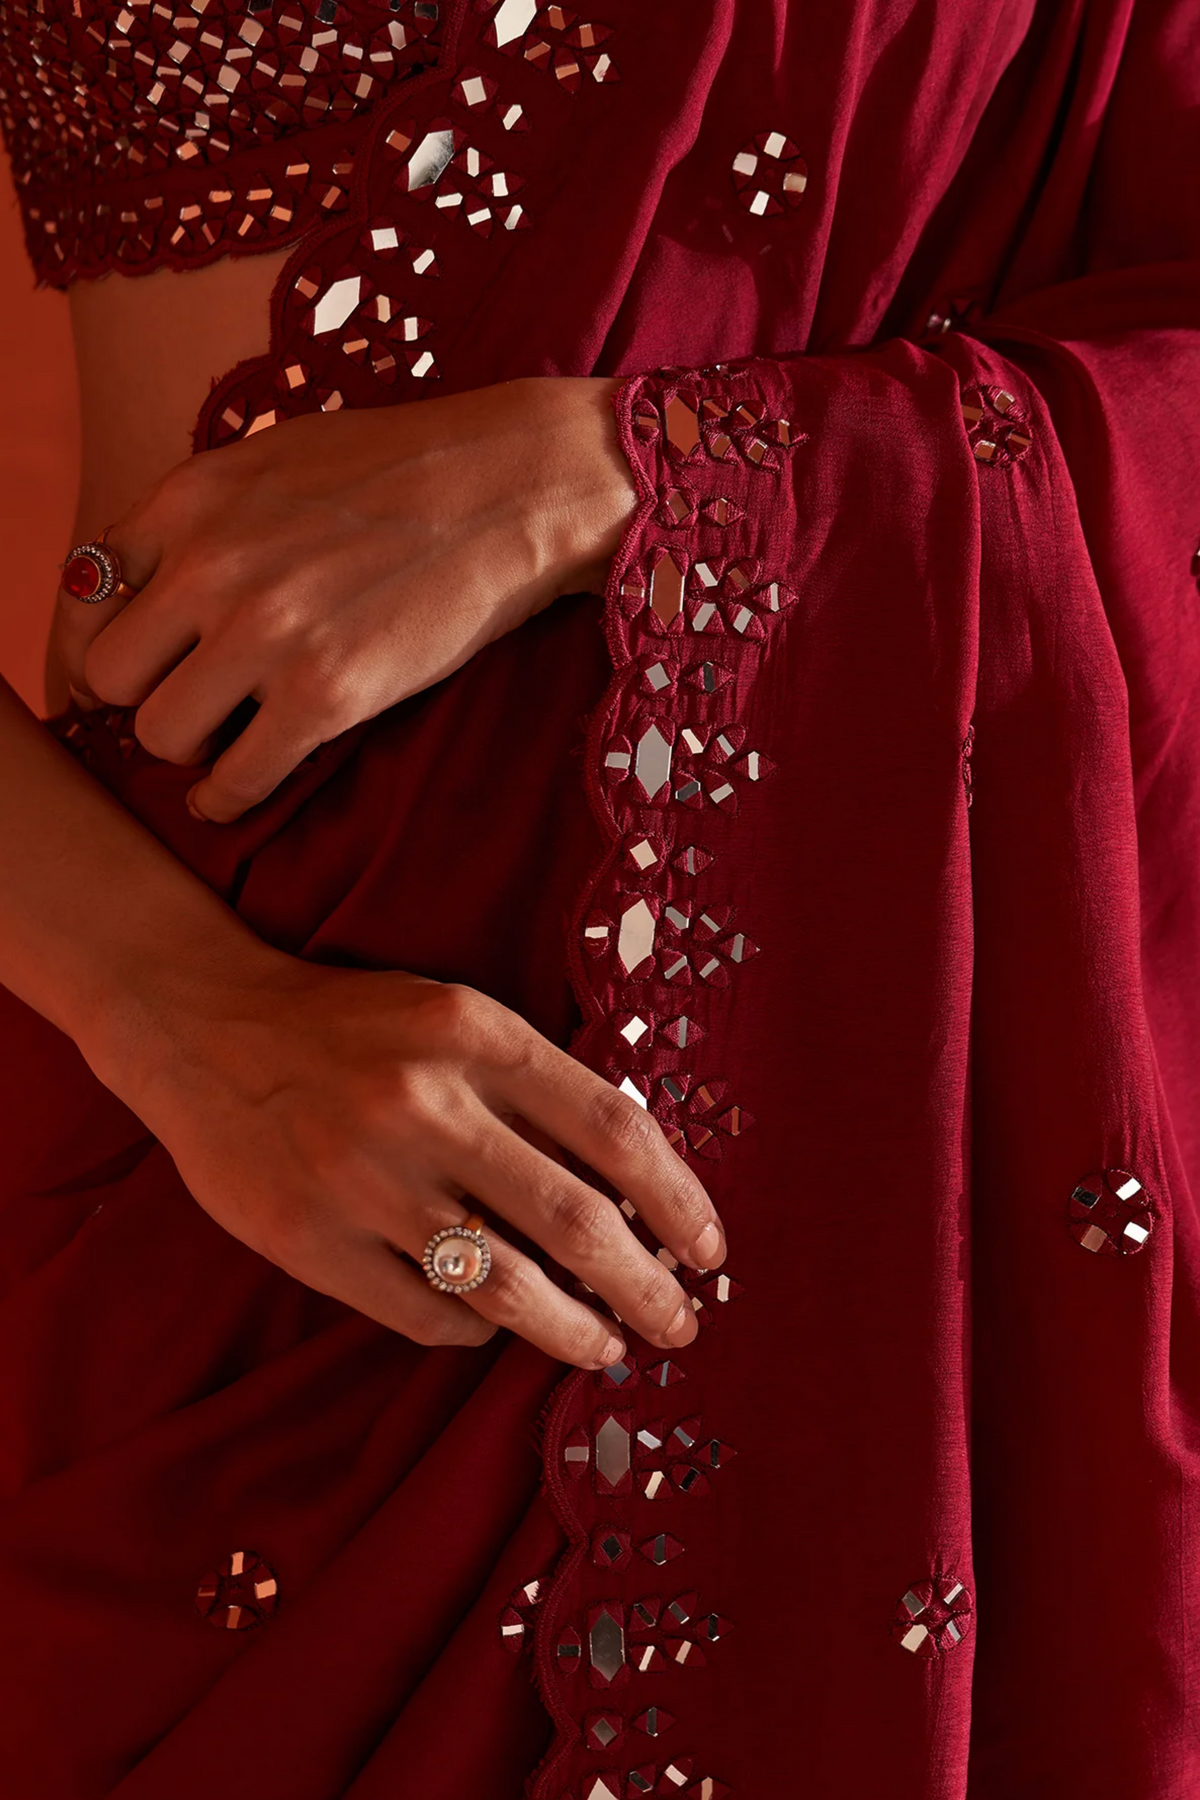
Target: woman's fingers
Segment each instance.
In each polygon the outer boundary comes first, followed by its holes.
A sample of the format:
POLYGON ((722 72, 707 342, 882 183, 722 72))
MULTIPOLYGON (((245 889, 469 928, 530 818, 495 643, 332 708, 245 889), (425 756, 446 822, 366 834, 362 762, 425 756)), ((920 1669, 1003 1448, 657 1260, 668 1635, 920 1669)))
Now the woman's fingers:
MULTIPOLYGON (((481 1286, 452 1301, 455 1306, 465 1306, 494 1325, 507 1328, 557 1359, 591 1369, 610 1366, 625 1354, 625 1346, 614 1324, 563 1291, 537 1265, 503 1237, 503 1222, 483 1227, 492 1255, 490 1272, 481 1286)), ((393 1242, 419 1262, 429 1238, 444 1226, 463 1222, 467 1215, 463 1207, 431 1209, 424 1219, 413 1213, 398 1223, 393 1242)), ((436 1294, 422 1273, 419 1279, 436 1294)))
MULTIPOLYGON (((501 1325, 557 1359, 591 1369, 609 1366, 626 1354, 618 1327, 556 1286, 534 1262, 505 1238, 503 1218, 484 1228, 493 1259, 485 1283, 461 1297, 436 1290, 422 1271, 403 1260, 402 1251, 418 1265, 431 1236, 447 1226, 462 1223, 468 1215, 464 1206, 427 1188, 419 1201, 400 1184, 383 1183, 372 1210, 383 1230, 346 1229, 331 1215, 312 1237, 295 1236, 271 1250, 272 1258, 300 1280, 346 1302, 377 1321, 424 1344, 480 1344, 501 1325)), ((597 1205, 612 1207, 596 1195, 597 1205)))
POLYGON ((374 1236, 329 1233, 328 1241, 306 1244, 297 1258, 279 1262, 300 1281, 349 1305, 383 1325, 424 1345, 480 1345, 492 1337, 497 1326, 457 1297, 442 1293, 374 1236))
MULTIPOLYGON (((662 1262, 634 1237, 616 1205, 497 1121, 454 1172, 465 1188, 567 1267, 613 1307, 619 1318, 652 1343, 678 1348, 696 1336, 695 1314, 682 1288, 662 1262)), ((491 1276, 485 1287, 467 1297, 493 1318, 487 1289, 492 1287, 491 1276)))
POLYGON ((338 733, 327 721, 305 716, 302 710, 269 696, 232 745, 219 756, 210 773, 189 794, 189 806, 202 817, 216 823, 229 823, 266 798, 319 744, 338 733))
POLYGON ((591 1369, 605 1368, 623 1358, 626 1348, 611 1322, 563 1291, 532 1261, 488 1229, 486 1233, 492 1248, 492 1268, 485 1283, 465 1297, 466 1304, 495 1325, 506 1327, 558 1360, 591 1369))
POLYGON ((667 1142, 661 1128, 642 1102, 619 1090, 529 1028, 514 1030, 510 1025, 498 1050, 498 1098, 610 1181, 621 1195, 628 1199, 665 1247, 692 1268, 712 1268, 725 1259, 725 1240, 717 1214, 701 1183, 667 1142))
POLYGON ((106 704, 123 707, 140 705, 187 655, 201 635, 201 621, 193 609, 185 603, 166 577, 162 576, 125 603, 90 642, 86 652, 84 672, 89 689, 106 704), (157 587, 160 578, 169 584, 161 590, 157 587))
MULTIPOLYGON (((116 597, 98 604, 81 602, 60 588, 54 632, 57 648, 65 665, 70 685, 85 696, 96 699, 84 669, 91 645, 123 612, 130 603, 129 597, 116 597)), ((118 527, 109 531, 104 541, 117 558, 124 582, 139 590, 149 582, 158 564, 160 549, 153 535, 145 531, 131 533, 118 527)))
POLYGON ((145 748, 158 759, 181 765, 194 764, 206 759, 213 738, 258 685, 258 664, 248 657, 238 657, 235 648, 219 635, 211 641, 203 639, 161 681, 139 707, 135 723, 136 735, 145 748))
POLYGON ((116 597, 96 604, 81 602, 60 588, 54 630, 55 643, 71 687, 93 700, 107 698, 93 689, 89 663, 93 647, 109 626, 116 622, 133 602, 127 597, 116 597))

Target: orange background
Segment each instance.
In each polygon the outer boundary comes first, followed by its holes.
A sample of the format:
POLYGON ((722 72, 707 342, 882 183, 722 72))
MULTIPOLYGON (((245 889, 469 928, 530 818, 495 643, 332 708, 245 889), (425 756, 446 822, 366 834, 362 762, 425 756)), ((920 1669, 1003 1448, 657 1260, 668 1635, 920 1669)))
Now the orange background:
POLYGON ((78 449, 78 424, 67 303, 62 292, 35 288, 21 237, 20 221, 6 160, 0 154, 0 390, 4 423, 0 431, 0 567, 4 571, 0 598, 0 672, 39 713, 43 711, 42 656, 59 566, 67 549, 74 506, 78 449))

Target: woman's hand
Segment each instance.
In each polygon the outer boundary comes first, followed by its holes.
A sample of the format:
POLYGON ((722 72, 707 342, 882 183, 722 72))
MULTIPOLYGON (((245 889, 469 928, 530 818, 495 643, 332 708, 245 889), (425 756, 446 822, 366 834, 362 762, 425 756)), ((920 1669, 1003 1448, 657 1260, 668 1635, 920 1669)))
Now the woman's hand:
POLYGON ((724 1237, 707 1194, 644 1109, 536 1033, 519 1017, 480 993, 403 974, 352 971, 309 964, 258 947, 233 982, 188 979, 185 1017, 172 1001, 168 1020, 138 1027, 138 1081, 104 1073, 167 1147, 194 1197, 224 1228, 302 1281, 423 1344, 479 1344, 504 1325, 559 1359, 593 1369, 617 1361, 624 1349, 613 1323, 562 1290, 504 1236, 505 1221, 579 1277, 650 1343, 676 1348, 696 1336, 695 1313, 667 1266, 636 1239, 618 1206, 562 1167, 552 1146, 563 1145, 612 1182, 666 1248, 693 1267, 713 1267, 725 1258, 724 1237), (492 1271, 482 1286, 463 1298, 439 1293, 399 1251, 418 1261, 431 1233, 466 1218, 465 1196, 487 1212, 492 1271))
POLYGON ((475 653, 565 593, 599 588, 636 498, 632 478, 619 448, 611 402, 615 380, 524 379, 424 403, 297 418, 179 465, 108 533, 137 598, 92 607, 60 594, 54 642, 74 690, 108 704, 137 707, 136 734, 152 755, 183 765, 205 761, 215 733, 247 698, 259 702, 256 714, 189 797, 196 812, 227 823, 261 800, 319 744, 452 673, 475 653))

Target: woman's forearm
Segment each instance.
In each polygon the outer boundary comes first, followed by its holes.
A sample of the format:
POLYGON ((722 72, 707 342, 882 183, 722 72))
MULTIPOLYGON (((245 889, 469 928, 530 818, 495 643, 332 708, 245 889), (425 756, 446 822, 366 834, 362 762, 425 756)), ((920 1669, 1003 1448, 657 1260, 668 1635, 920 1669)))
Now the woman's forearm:
POLYGON ((0 679, 0 982, 73 1038, 104 1080, 151 1054, 159 1020, 215 976, 232 975, 275 955, 232 912, 79 766, 0 679))
POLYGON ((488 1243, 496 1269, 478 1292, 434 1291, 418 1266, 432 1234, 462 1221, 462 1193, 543 1247, 653 1343, 673 1350, 696 1336, 696 1312, 667 1264, 633 1236, 615 1204, 512 1128, 514 1118, 601 1172, 677 1260, 708 1270, 724 1257, 722 1230, 703 1187, 641 1108, 486 995, 401 973, 326 968, 273 950, 95 783, 0 682, 0 981, 73 1037, 97 1075, 129 1105, 170 1154, 187 1189, 221 1226, 294 1277, 425 1344, 479 1344, 503 1324, 550 1354, 594 1370, 626 1354, 612 1321, 564 1291, 494 1225, 488 1243))

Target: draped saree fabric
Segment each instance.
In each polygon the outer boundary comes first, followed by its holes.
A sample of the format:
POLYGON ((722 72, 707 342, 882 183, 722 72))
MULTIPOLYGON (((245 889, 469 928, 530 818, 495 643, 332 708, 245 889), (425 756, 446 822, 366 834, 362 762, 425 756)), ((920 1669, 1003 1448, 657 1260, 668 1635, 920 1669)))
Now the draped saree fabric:
POLYGON ((4 1791, 51 1800, 333 1799, 624 1800, 627 1795, 1183 1800, 1197 1791, 1200 1061, 1200 561, 1200 6, 1193 0, 846 0, 597 0, 595 19, 507 1, 447 9, 441 63, 376 112, 357 171, 351 213, 300 243, 276 290, 271 355, 230 373, 198 422, 198 450, 317 404, 390 404, 525 374, 622 374, 617 420, 641 496, 603 597, 569 596, 435 688, 334 742, 238 826, 204 827, 182 805, 195 774, 153 762, 122 714, 51 722, 100 779, 269 940, 305 956, 466 981, 495 995, 649 1106, 713 1192, 730 1234, 727 1268, 686 1279, 703 1326, 695 1345, 669 1358, 631 1336, 628 1361, 598 1375, 566 1371, 517 1340, 474 1351, 418 1348, 298 1285, 226 1235, 190 1201, 168 1158, 50 1027, 4 996, 2 1414, 4 1791), (313 309, 337 281, 378 324, 397 307, 421 334, 392 365, 322 336, 313 309), (382 256, 379 224, 441 268, 436 282, 382 256), (454 157, 421 183, 414 158, 436 136, 454 157))

